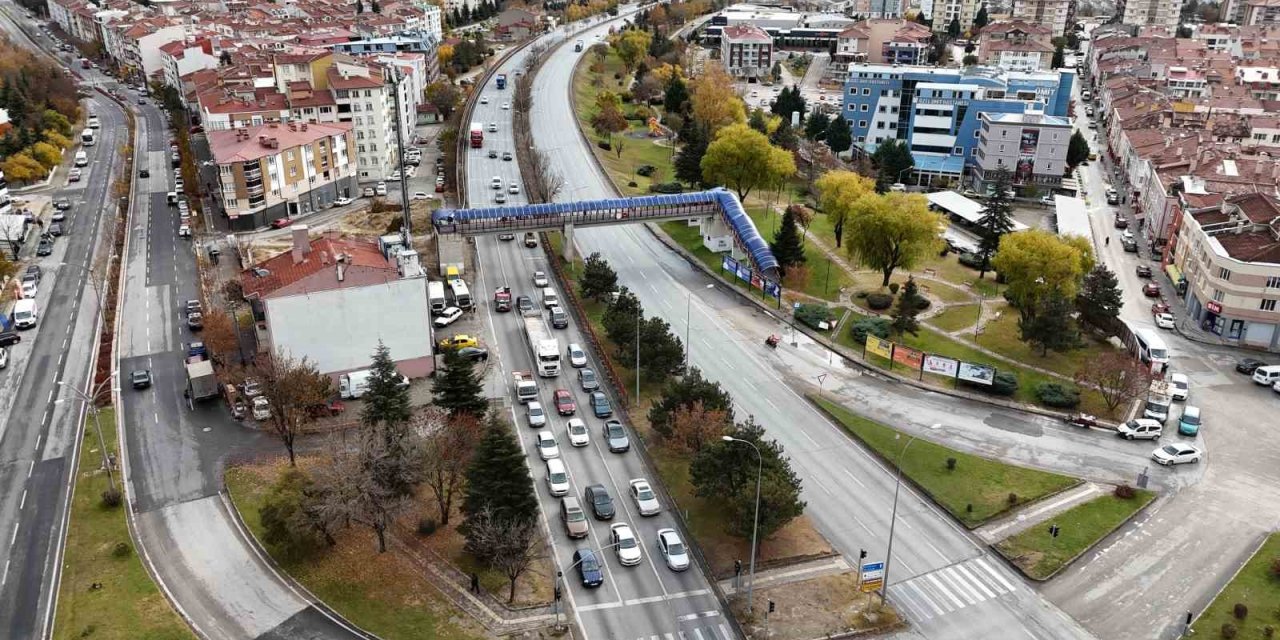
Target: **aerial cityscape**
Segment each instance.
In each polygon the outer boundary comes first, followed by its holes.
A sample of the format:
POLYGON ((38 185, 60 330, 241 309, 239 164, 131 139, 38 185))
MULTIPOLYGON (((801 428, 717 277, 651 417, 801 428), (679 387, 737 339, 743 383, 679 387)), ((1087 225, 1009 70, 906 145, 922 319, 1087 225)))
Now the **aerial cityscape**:
POLYGON ((1275 0, 547 0, 0 0, 0 638, 371 640, 375 639, 802 640, 873 636, 898 640, 1273 638, 1280 623, 1280 88, 1280 3, 1275 0))

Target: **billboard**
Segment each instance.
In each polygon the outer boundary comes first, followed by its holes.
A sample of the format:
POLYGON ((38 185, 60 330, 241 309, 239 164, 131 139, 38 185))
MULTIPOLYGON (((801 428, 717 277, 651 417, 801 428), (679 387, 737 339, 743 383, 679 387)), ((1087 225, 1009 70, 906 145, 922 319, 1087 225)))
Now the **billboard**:
POLYGON ((913 370, 920 370, 923 362, 924 353, 918 350, 900 345, 896 345, 893 354, 893 360, 913 370))
POLYGON ((927 373, 949 377, 956 377, 959 363, 957 360, 936 355, 929 354, 925 356, 923 363, 923 370, 927 373))
POLYGON ((875 354, 888 359, 892 359, 893 350, 894 346, 892 342, 872 335, 867 335, 865 346, 867 352, 875 354))
POLYGON ((980 384, 990 385, 993 384, 996 368, 985 365, 965 362, 959 362, 958 373, 958 379, 980 384))
POLYGON ((1035 157, 1040 133, 1039 129, 1023 129, 1021 133, 1016 169, 1013 178, 1014 184, 1025 184, 1033 180, 1035 157))

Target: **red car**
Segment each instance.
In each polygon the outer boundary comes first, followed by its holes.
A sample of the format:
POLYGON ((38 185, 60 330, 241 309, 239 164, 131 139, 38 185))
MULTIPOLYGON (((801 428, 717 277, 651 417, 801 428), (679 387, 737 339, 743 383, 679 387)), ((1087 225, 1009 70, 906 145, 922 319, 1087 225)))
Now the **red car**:
POLYGON ((565 389, 559 389, 554 392, 553 399, 553 403, 560 415, 565 416, 570 416, 576 414, 576 405, 571 392, 565 389))
POLYGON ((1170 307, 1167 303, 1161 302, 1157 302, 1152 304, 1151 309, 1152 315, 1157 315, 1163 313, 1170 313, 1170 307))
POLYGON ((1158 283, 1151 282, 1144 285, 1142 289, 1144 295, 1148 297, 1159 297, 1161 292, 1158 283))
POLYGON ((270 227, 274 229, 280 229, 291 225, 294 221, 290 218, 286 217, 284 218, 280 218, 275 220, 270 223, 270 227))

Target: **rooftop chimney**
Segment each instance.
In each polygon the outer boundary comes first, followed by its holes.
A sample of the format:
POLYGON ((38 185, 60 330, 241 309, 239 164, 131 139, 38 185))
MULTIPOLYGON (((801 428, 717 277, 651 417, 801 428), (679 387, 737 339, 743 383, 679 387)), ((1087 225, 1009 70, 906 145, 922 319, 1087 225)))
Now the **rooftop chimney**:
POLYGON ((296 225, 292 227, 292 254, 294 264, 298 264, 304 261, 311 250, 307 225, 296 225))

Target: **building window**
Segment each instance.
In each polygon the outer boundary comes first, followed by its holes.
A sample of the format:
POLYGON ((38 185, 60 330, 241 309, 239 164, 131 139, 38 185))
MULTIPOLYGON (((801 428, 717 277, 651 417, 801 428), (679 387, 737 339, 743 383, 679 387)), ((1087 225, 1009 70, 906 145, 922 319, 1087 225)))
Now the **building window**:
POLYGON ((1277 301, 1274 299, 1262 299, 1260 305, 1260 309, 1264 311, 1275 311, 1277 301))
POLYGON ((365 145, 361 144, 359 145, 358 146, 358 152, 361 153, 365 153, 366 149, 365 145))
POLYGON ((953 150, 953 155, 963 155, 964 151, 962 147, 954 147, 953 150))
POLYGON ((1280 276, 1272 276, 1267 279, 1266 284, 1266 288, 1280 288, 1280 276))
POLYGON ((1224 298, 1223 292, 1215 289, 1213 293, 1212 299, 1216 302, 1223 302, 1224 298))
POLYGON ((1219 278, 1225 281, 1229 281, 1232 274, 1230 270, 1220 267, 1218 273, 1219 278))
POLYGON ((352 111, 355 112, 360 112, 361 110, 361 105, 358 103, 354 103, 352 106, 352 111))
POLYGON ((863 112, 868 112, 869 110, 869 105, 865 104, 861 104, 863 105, 860 105, 860 111, 863 112))
POLYGON ((885 105, 879 105, 878 108, 878 112, 881 113, 886 113, 887 109, 885 105))
POLYGON ((864 129, 868 127, 868 121, 864 120, 860 120, 857 125, 860 129, 864 129))
POLYGON ((870 89, 868 88, 863 88, 862 91, 862 95, 865 96, 869 96, 870 94, 870 89))

